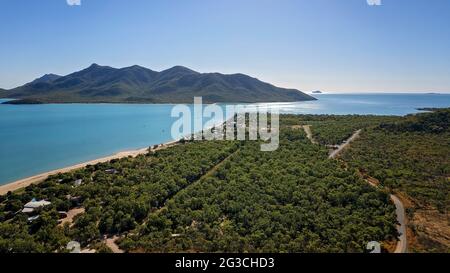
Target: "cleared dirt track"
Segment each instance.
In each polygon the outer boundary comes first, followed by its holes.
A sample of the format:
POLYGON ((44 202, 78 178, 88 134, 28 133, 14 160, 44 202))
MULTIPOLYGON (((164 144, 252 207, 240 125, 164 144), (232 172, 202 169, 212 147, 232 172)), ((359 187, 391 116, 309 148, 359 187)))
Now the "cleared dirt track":
POLYGON ((361 132, 361 130, 357 130, 346 142, 340 145, 339 145, 337 149, 332 151, 329 156, 329 158, 336 158, 349 144, 357 138, 358 138, 361 132))
MULTIPOLYGON (((397 222, 398 220, 397 230, 400 235, 398 239, 397 245, 394 253, 407 253, 407 248, 406 225, 406 221, 404 205, 397 196, 391 194, 390 197, 394 204, 396 208, 397 222)), ((350 143, 359 137, 361 130, 357 130, 346 142, 339 146, 339 148, 335 150, 330 153, 329 158, 336 158, 339 154, 341 152, 350 145, 350 143)), ((377 185, 366 180, 371 186, 377 187, 377 185)))

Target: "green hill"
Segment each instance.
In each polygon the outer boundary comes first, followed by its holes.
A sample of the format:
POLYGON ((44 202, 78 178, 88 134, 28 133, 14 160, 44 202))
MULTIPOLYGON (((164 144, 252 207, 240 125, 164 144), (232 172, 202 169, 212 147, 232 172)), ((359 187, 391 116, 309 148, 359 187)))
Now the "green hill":
POLYGON ((120 69, 94 64, 89 67, 80 71, 64 76, 48 74, 25 85, 0 93, 0 97, 19 99, 15 103, 25 103, 29 101, 45 103, 87 103, 91 102, 132 103, 193 103, 193 96, 202 96, 205 103, 224 102, 243 102, 247 103, 260 102, 281 102, 313 100, 316 99, 297 90, 280 88, 243 74, 226 75, 218 73, 199 73, 182 66, 178 66, 159 72, 154 71, 137 65, 120 69))

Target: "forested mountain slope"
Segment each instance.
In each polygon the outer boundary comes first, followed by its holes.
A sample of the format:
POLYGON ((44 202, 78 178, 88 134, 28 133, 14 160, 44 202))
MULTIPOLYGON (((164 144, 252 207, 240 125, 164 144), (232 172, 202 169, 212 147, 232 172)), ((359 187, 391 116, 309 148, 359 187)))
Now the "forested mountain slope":
POLYGON ((15 103, 75 103, 80 102, 87 103, 91 102, 132 103, 193 103, 194 96, 202 96, 205 103, 228 102, 278 102, 316 100, 312 97, 295 89, 280 88, 243 74, 236 74, 226 75, 218 73, 199 73, 185 67, 178 66, 159 72, 154 71, 137 65, 120 69, 94 64, 89 67, 80 71, 64 76, 49 74, 22 86, 6 91, 0 92, 0 97, 18 99, 15 103))

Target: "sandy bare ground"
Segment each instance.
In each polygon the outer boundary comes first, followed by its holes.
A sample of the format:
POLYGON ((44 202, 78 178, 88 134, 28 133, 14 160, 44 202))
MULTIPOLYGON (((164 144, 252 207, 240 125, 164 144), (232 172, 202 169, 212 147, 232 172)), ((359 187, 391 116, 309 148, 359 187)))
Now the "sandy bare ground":
MULTIPOLYGON (((110 156, 105 157, 82 163, 68 167, 47 172, 38 175, 23 179, 4 185, 0 186, 0 195, 4 195, 11 191, 15 191, 22 188, 29 186, 29 185, 38 183, 43 181, 52 175, 69 172, 75 170, 80 169, 89 165, 95 165, 99 163, 103 163, 108 162, 114 159, 118 159, 128 157, 136 157, 136 156, 148 153, 148 148, 142 148, 142 149, 120 152, 110 156)), ((155 151, 167 148, 176 145, 179 141, 172 141, 161 145, 157 148, 151 150, 155 151)))
POLYGON ((96 250, 94 249, 84 249, 79 253, 86 254, 95 254, 96 252, 96 250))
POLYGON ((308 139, 314 144, 318 144, 318 143, 313 137, 312 131, 311 130, 311 126, 309 125, 304 125, 303 128, 306 134, 308 139))
POLYGON ((304 127, 301 125, 294 125, 290 126, 292 129, 301 129, 304 127))
POLYGON ((450 246, 450 215, 447 213, 442 213, 435 209, 431 207, 426 207, 419 209, 415 210, 413 218, 411 220, 411 224, 414 225, 415 229, 416 236, 423 236, 438 243, 443 246, 450 246))
POLYGON ((69 223, 70 226, 72 226, 73 221, 74 217, 85 212, 85 209, 83 208, 74 208, 76 209, 69 210, 67 213, 67 217, 63 219, 59 225, 60 226, 64 226, 65 223, 69 223))
POLYGON ((118 245, 116 244, 116 240, 120 238, 117 236, 113 236, 115 237, 105 239, 105 244, 110 248, 113 253, 124 253, 124 251, 120 249, 118 245))

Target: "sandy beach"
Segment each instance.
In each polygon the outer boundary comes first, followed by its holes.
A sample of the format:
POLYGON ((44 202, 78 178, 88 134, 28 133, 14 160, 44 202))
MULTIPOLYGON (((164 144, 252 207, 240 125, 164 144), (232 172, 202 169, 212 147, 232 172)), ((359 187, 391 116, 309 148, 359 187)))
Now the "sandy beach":
MULTIPOLYGON (((114 159, 118 159, 128 157, 136 157, 136 156, 148 153, 148 147, 140 149, 120 152, 113 155, 101 158, 67 167, 47 172, 23 179, 0 186, 0 195, 4 195, 11 191, 15 191, 22 188, 26 187, 32 184, 40 183, 50 176, 60 173, 64 173, 68 172, 85 167, 89 165, 95 165, 95 164, 108 162, 114 159)), ((179 141, 171 141, 160 145, 156 148, 151 150, 155 151, 167 148, 175 145, 179 141)))

